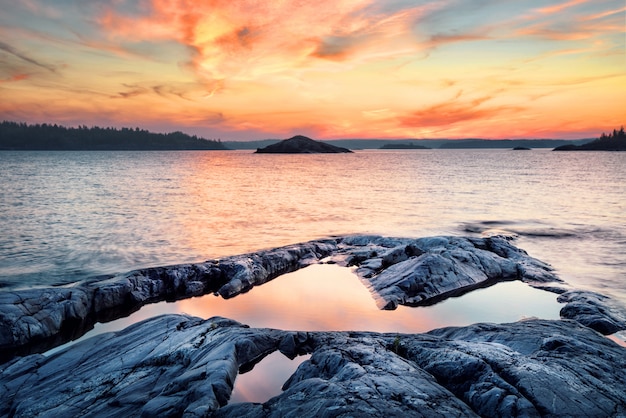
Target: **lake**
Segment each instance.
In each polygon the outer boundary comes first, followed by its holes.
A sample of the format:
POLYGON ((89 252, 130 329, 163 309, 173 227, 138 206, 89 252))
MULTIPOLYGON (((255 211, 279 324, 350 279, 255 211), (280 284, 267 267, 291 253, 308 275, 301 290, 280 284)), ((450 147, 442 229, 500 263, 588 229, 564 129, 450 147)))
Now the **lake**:
MULTIPOLYGON (((105 152, 24 152, 0 151, 0 229, 0 292, 17 288, 68 283, 103 274, 121 273, 138 268, 200 261, 341 234, 362 233, 412 237, 446 235, 517 234, 514 244, 553 266, 561 278, 573 286, 608 294, 626 306, 626 153, 490 150, 366 150, 348 154, 306 155, 258 155, 248 151, 105 152)), ((531 289, 520 283, 502 283, 429 308, 400 308, 395 311, 378 311, 371 296, 351 270, 334 266, 314 266, 282 277, 226 302, 211 295, 170 304, 162 303, 146 307, 126 321, 97 325, 95 333, 121 328, 131 321, 166 312, 183 312, 204 317, 222 315, 253 326, 303 330, 342 329, 365 329, 373 331, 419 332, 446 325, 461 325, 481 321, 509 322, 531 316, 559 317, 554 294, 531 289), (342 292, 330 291, 340 284, 342 292)))
POLYGON ((352 154, 302 155, 257 155, 249 151, 115 152, 22 152, 0 151, 0 228, 0 281, 3 288, 66 283, 105 273, 125 272, 137 268, 198 261, 285 245, 338 234, 371 233, 394 236, 476 235, 489 230, 515 231, 520 235, 515 244, 554 266, 565 280, 577 286, 605 292, 626 302, 626 153, 592 152, 553 153, 547 150, 519 151, 495 150, 462 150, 358 151, 352 154))

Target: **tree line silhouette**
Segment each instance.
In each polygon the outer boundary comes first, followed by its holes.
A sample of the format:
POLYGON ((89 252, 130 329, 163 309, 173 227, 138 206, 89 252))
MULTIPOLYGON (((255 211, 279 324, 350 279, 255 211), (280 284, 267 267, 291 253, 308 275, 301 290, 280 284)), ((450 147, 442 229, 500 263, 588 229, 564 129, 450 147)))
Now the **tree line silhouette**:
POLYGON ((577 145, 566 145, 555 148, 554 151, 592 151, 596 150, 613 151, 626 151, 626 134, 623 125, 620 130, 615 129, 608 134, 602 133, 601 136, 597 139, 588 143, 576 146, 577 145))
POLYGON ((83 125, 78 127, 66 127, 55 124, 32 124, 4 121, 0 125, 0 149, 5 150, 223 150, 228 149, 218 140, 209 140, 195 136, 191 136, 179 131, 165 134, 151 132, 137 128, 116 128, 88 127, 83 125))

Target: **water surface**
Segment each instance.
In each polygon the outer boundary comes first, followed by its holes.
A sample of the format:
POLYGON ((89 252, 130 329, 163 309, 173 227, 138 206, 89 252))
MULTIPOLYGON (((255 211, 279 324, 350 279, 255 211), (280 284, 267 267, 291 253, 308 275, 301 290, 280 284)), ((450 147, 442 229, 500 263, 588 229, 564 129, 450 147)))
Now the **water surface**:
POLYGON ((516 231, 520 237, 515 243, 532 255, 552 264, 564 279, 577 286, 608 293, 626 303, 626 153, 595 152, 581 153, 497 150, 371 150, 345 154, 311 155, 257 155, 249 151, 115 152, 27 152, 0 151, 0 229, 0 282, 5 288, 70 282, 99 274, 125 272, 137 268, 198 261, 315 239, 335 234, 362 233, 416 237, 440 234, 477 235, 490 230, 516 231))

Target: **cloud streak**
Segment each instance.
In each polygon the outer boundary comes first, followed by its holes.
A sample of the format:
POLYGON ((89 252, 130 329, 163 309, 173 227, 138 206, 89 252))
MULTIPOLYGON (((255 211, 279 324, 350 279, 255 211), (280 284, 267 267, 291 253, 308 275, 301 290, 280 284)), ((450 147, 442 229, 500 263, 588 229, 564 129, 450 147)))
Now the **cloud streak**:
POLYGON ((18 49, 4 42, 0 41, 0 50, 4 51, 18 58, 23 61, 38 67, 49 71, 54 73, 57 70, 54 66, 41 62, 33 58, 22 52, 18 49))
POLYGON ((473 100, 468 103, 461 103, 453 101, 440 103, 423 108, 405 115, 398 119, 402 126, 416 128, 448 127, 457 124, 471 121, 497 117, 508 114, 523 111, 525 107, 519 106, 501 105, 480 107, 483 103, 493 99, 490 97, 482 97, 473 100))

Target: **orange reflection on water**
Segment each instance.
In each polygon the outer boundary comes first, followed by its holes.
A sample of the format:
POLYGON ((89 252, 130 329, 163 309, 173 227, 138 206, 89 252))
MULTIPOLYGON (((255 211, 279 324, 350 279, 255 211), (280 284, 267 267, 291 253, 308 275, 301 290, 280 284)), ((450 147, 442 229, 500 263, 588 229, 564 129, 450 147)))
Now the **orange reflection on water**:
POLYGON ((372 297, 367 289, 350 269, 329 265, 313 265, 299 271, 281 276, 261 286, 255 287, 248 293, 226 300, 212 295, 180 301, 180 309, 185 313, 206 318, 217 315, 231 318, 254 327, 266 327, 293 330, 321 331, 326 330, 368 330, 375 331, 389 329, 390 322, 399 320, 395 312, 379 311, 372 297))
POLYGON ((379 310, 371 294, 351 269, 333 265, 313 265, 304 269, 284 275, 235 298, 227 300, 211 295, 179 301, 179 310, 188 314, 206 318, 213 316, 224 316, 254 327, 265 327, 289 330, 314 331, 364 331, 387 332, 423 332, 443 326, 462 326, 477 322, 511 322, 534 316, 546 319, 558 319, 560 306, 554 294, 532 288, 520 282, 501 283, 486 289, 477 290, 458 298, 452 298, 434 306, 413 308, 402 306, 393 311, 379 310))

